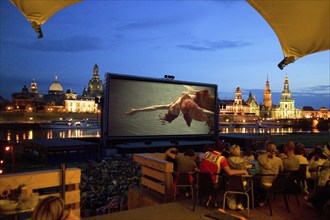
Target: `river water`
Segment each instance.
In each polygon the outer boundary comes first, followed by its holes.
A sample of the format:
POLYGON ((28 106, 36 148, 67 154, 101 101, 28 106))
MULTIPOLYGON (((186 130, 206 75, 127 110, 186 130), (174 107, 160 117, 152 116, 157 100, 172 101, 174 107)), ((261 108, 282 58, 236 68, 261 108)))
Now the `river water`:
MULTIPOLYGON (((27 140, 43 138, 45 139, 62 138, 91 138, 100 137, 101 135, 100 129, 22 129, 16 128, 18 129, 0 129, 0 139, 18 143, 23 140, 27 140)), ((306 132, 311 133, 318 133, 320 132, 316 129, 309 131, 305 131, 301 129, 295 129, 291 127, 264 128, 252 127, 245 127, 247 128, 241 127, 237 128, 229 127, 221 127, 219 132, 224 134, 227 133, 241 133, 248 134, 246 133, 273 134, 284 134, 282 135, 293 133, 302 133, 306 132)))
POLYGON ((40 138, 46 139, 61 138, 80 138, 99 137, 101 136, 100 129, 3 129, 1 130, 0 131, 0 139, 5 140, 7 140, 11 142, 17 142, 17 143, 23 140, 39 139, 40 138))

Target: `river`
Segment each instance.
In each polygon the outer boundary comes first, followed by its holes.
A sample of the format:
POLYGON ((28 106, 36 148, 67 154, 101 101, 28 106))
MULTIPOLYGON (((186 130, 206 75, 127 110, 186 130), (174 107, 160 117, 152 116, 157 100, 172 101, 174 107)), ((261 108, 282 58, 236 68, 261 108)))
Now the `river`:
MULTIPOLYGON (((7 128, 9 129, 2 128, 0 131, 0 139, 18 143, 23 140, 28 140, 42 138, 48 139, 59 138, 96 138, 101 136, 100 129, 44 129, 22 128, 7 128)), ((294 133, 319 133, 319 130, 315 129, 307 131, 300 129, 295 129, 291 127, 261 128, 255 127, 237 127, 239 128, 231 127, 221 127, 219 131, 223 134, 230 133, 238 133, 249 134, 247 133, 256 134, 280 134, 282 135, 294 133)))
POLYGON ((0 132, 0 139, 18 143, 19 142, 23 140, 28 140, 41 138, 45 139, 62 138, 82 138, 99 137, 101 136, 100 129, 1 129, 0 132))

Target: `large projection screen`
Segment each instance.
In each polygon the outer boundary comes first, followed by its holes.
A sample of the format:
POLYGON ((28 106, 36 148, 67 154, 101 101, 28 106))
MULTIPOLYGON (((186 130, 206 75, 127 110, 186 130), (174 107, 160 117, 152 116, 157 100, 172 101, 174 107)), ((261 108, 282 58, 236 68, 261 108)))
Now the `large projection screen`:
POLYGON ((107 88, 105 96, 108 99, 106 103, 108 110, 105 112, 107 120, 106 131, 108 138, 113 139, 134 139, 153 138, 176 137, 214 137, 217 132, 218 111, 216 102, 217 98, 217 85, 179 81, 166 79, 160 79, 114 74, 107 74, 107 88))

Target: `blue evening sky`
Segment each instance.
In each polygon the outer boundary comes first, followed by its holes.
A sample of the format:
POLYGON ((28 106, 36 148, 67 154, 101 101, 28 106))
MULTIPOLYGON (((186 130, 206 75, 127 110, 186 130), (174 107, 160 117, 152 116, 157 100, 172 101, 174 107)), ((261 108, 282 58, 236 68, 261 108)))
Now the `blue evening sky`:
POLYGON ((30 24, 16 7, 7 0, 0 0, 0 30, 1 42, 0 47, 0 95, 10 100, 12 92, 19 92, 25 84, 29 86, 33 78, 38 84, 40 93, 46 94, 56 75, 65 90, 70 89, 80 95, 91 78, 94 65, 98 64, 102 81, 106 72, 161 78, 165 75, 174 75, 176 80, 218 84, 219 99, 234 99, 234 91, 239 86, 242 90, 244 100, 248 98, 249 92, 256 95, 258 104, 263 102, 263 91, 268 77, 273 95, 273 104, 278 104, 286 74, 288 75, 292 96, 295 100, 295 107, 311 106, 315 109, 322 107, 330 108, 330 54, 329 50, 304 57, 280 70, 276 65, 284 58, 278 39, 269 24, 244 0, 228 1, 144 1, 140 0, 122 1, 86 0, 68 7, 56 13, 42 27, 44 38, 38 39, 30 24))

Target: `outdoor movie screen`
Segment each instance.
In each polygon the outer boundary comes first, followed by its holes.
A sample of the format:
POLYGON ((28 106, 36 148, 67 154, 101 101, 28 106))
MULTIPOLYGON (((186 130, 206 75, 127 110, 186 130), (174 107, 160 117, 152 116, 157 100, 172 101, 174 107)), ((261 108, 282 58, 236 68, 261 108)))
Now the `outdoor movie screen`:
POLYGON ((109 74, 108 89, 108 110, 107 133, 109 138, 159 137, 164 136, 196 136, 201 135, 210 136, 214 136, 214 132, 217 127, 215 123, 218 119, 216 102, 217 96, 217 85, 175 81, 177 80, 160 79, 115 75, 109 74))

